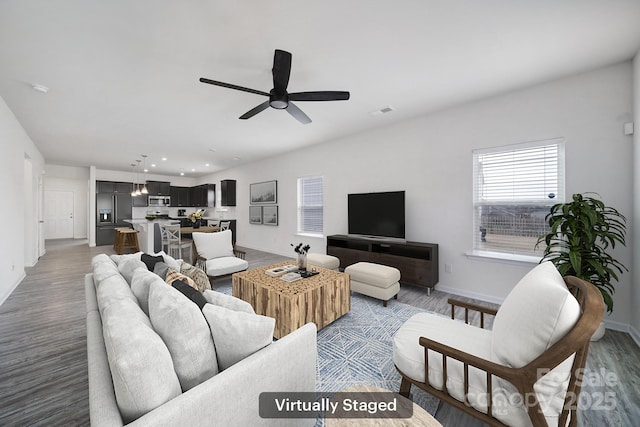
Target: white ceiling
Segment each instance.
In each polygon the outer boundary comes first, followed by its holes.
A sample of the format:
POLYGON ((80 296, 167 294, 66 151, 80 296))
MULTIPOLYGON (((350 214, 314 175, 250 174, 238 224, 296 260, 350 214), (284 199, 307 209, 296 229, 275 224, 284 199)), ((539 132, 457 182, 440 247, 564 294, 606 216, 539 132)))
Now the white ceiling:
POLYGON ((143 154, 149 155, 147 163, 157 163, 156 174, 196 176, 407 119, 469 101, 629 59, 640 50, 640 0, 455 0, 323 0, 231 0, 107 0, 0 0, 0 94, 41 151, 47 163, 132 171, 129 165, 143 154), (272 87, 271 67, 276 47, 294 54, 289 91, 349 90, 350 101, 296 103, 314 122, 303 126, 285 112, 268 109, 249 120, 238 120, 239 116, 267 99, 261 96, 199 83, 198 78, 205 77, 268 92, 272 87), (375 116, 371 112, 391 105, 394 112, 375 116), (31 89, 35 82, 51 89, 45 94, 31 89))

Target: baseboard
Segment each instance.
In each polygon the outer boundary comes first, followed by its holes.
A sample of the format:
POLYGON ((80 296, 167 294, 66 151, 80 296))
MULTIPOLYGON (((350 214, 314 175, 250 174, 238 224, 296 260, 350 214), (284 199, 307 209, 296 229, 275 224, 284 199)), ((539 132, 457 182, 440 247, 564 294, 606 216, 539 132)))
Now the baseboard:
POLYGON ((12 293, 18 286, 26 276, 26 272, 23 272, 16 282, 11 286, 5 294, 1 295, 0 296, 0 306, 5 302, 12 293))
POLYGON ((454 288, 440 285, 436 285, 435 290, 441 291, 464 297, 480 300, 482 301, 500 305, 504 302, 504 298, 500 298, 492 296, 470 291, 462 290, 458 288, 454 288))
POLYGON ((603 319, 603 322, 607 330, 608 329, 609 329, 622 332, 630 333, 630 324, 614 321, 607 319, 603 319))
POLYGON ((631 337, 638 347, 640 347, 640 333, 637 329, 632 326, 630 326, 629 329, 629 333, 631 337))

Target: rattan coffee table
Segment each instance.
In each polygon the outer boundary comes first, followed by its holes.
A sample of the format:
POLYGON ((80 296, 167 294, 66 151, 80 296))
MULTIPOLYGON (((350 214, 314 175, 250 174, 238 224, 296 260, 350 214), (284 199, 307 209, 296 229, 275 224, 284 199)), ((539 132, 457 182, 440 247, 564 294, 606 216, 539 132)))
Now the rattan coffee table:
POLYGON ((314 322, 319 330, 350 311, 350 282, 348 274, 318 267, 314 267, 320 273, 312 277, 302 279, 289 283, 279 278, 267 275, 265 271, 275 267, 290 264, 295 264, 295 260, 281 263, 233 274, 232 279, 232 292, 234 296, 250 303, 257 314, 268 316, 276 319, 274 337, 280 338, 309 322, 314 322))

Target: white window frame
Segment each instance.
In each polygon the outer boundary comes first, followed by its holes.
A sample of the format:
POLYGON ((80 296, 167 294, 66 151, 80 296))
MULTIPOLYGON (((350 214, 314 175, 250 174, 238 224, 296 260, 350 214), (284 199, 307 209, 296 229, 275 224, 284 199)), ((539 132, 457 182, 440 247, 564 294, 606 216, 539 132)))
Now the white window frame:
POLYGON ((310 176, 298 178, 297 183, 297 234, 316 237, 323 237, 324 233, 324 176, 310 176), (320 180, 320 192, 319 203, 305 203, 305 199, 309 199, 303 193, 305 190, 305 182, 320 180), (320 209, 319 224, 319 228, 313 229, 306 229, 304 221, 304 212, 307 208, 315 210, 320 209))
POLYGON ((467 253, 468 256, 520 262, 539 262, 545 245, 535 246, 535 242, 540 235, 545 234, 548 227, 544 218, 552 205, 564 202, 565 196, 565 178, 564 137, 477 150, 473 150, 473 250, 467 253))

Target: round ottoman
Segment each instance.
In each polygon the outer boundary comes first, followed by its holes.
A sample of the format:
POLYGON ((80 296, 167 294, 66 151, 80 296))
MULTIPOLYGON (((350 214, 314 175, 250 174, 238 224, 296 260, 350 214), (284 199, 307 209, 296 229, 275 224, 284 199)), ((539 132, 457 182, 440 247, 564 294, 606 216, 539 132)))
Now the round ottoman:
POLYGON ((319 254, 315 253, 307 253, 307 264, 315 266, 329 269, 334 270, 339 270, 340 262, 338 258, 330 255, 319 254))
POLYGON ((351 290, 368 296, 382 300, 385 308, 387 305, 387 301, 393 297, 396 299, 400 289, 400 271, 396 268, 368 262, 359 262, 347 267, 344 272, 350 275, 351 290))

